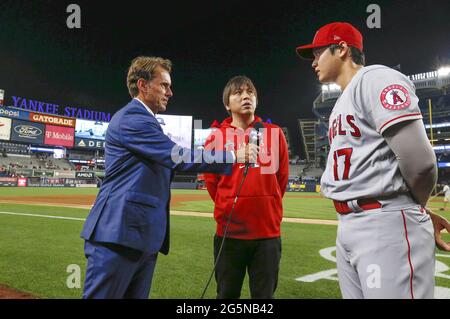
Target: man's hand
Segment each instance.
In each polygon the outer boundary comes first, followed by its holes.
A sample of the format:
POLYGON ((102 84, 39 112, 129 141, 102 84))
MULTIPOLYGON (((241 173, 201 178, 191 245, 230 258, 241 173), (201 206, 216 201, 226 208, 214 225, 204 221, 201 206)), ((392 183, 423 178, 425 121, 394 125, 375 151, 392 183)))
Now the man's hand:
POLYGON ((236 162, 239 163, 256 163, 259 148, 257 145, 251 144, 246 144, 246 145, 240 148, 236 151, 235 152, 236 158, 236 162))
POLYGON ((443 217, 432 212, 429 208, 425 208, 427 213, 430 215, 433 225, 436 244, 439 249, 446 251, 450 251, 450 243, 446 243, 441 237, 441 231, 446 228, 447 232, 450 232, 450 223, 443 217))

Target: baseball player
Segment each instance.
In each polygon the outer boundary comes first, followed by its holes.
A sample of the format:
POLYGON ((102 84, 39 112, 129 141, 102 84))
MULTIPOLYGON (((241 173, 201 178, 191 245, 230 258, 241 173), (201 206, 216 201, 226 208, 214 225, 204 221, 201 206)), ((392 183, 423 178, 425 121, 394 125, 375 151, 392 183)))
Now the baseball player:
POLYGON ((318 30, 311 44, 297 47, 297 52, 301 57, 313 60, 312 66, 321 83, 337 83, 343 92, 336 102, 329 119, 329 137, 330 149, 325 170, 321 180, 321 188, 324 195, 333 200, 339 219, 336 243, 337 268, 341 293, 344 298, 434 298, 435 239, 440 248, 450 251, 450 246, 440 238, 440 231, 444 228, 450 229, 448 221, 425 208, 436 181, 437 172, 435 155, 426 135, 413 83, 403 74, 383 65, 375 65, 364 67, 363 38, 360 32, 349 23, 336 22, 324 26, 318 30))
POLYGON ((446 184, 440 192, 435 195, 436 196, 440 195, 440 194, 444 193, 444 207, 439 209, 441 210, 445 210, 448 202, 450 201, 450 187, 446 184))

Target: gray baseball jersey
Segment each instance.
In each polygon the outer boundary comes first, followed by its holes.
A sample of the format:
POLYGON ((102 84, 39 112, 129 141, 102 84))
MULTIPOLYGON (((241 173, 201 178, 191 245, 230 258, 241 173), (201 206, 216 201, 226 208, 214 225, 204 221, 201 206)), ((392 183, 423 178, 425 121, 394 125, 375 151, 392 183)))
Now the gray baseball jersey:
POLYGON ((329 119, 329 134, 330 150, 327 161, 326 169, 321 180, 321 191, 327 197, 335 200, 346 201, 353 199, 386 196, 399 192, 406 193, 407 187, 400 173, 394 153, 389 148, 382 135, 386 129, 400 122, 422 118, 413 84, 406 76, 390 68, 380 65, 374 65, 360 69, 342 93, 335 105, 329 119))
POLYGON ((409 195, 407 186, 401 174, 395 155, 389 147, 382 134, 388 128, 403 121, 422 119, 413 83, 401 73, 380 64, 361 68, 352 79, 337 101, 330 116, 329 125, 330 152, 328 156, 327 165, 321 181, 321 190, 325 196, 334 200, 347 202, 348 206, 353 207, 354 213, 338 215, 339 223, 336 244, 337 248, 336 255, 340 288, 344 298, 432 298, 434 291, 434 253, 435 245, 433 227, 429 216, 409 195), (380 202, 382 207, 363 211, 359 208, 357 199, 370 198, 380 202))

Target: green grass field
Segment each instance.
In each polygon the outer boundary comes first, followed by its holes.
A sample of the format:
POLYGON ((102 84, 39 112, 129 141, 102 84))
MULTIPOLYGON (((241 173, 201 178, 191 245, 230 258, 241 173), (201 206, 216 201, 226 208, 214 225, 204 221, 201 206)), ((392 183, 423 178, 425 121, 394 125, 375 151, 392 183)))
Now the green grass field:
MULTIPOLYGON (((337 216, 332 201, 322 197, 315 193, 307 193, 287 192, 283 199, 284 216, 287 217, 314 219, 337 220, 337 216)), ((205 212, 212 212, 214 206, 212 200, 200 200, 193 202, 192 201, 181 203, 172 207, 172 209, 179 210, 205 212)), ((430 207, 450 220, 450 204, 447 208, 447 211, 441 212, 439 208, 443 207, 443 197, 438 197, 431 201, 430 207)), ((206 191, 192 190, 173 190, 172 194, 197 194, 200 192, 208 193, 206 191)))
MULTIPOLYGON (((41 298, 81 298, 82 288, 68 288, 66 282, 68 277, 67 266, 72 264, 79 265, 81 270, 81 287, 84 279, 85 261, 83 253, 83 241, 78 237, 83 225, 83 220, 52 219, 43 217, 0 214, 0 283, 22 291, 29 292, 41 298)), ((171 225, 171 251, 168 256, 160 255, 154 277, 151 298, 199 298, 213 266, 212 247, 212 240, 215 228, 215 224, 212 218, 172 216, 171 225)), ((312 282, 295 281, 297 278, 336 268, 335 264, 320 256, 319 250, 335 246, 336 226, 282 223, 282 237, 283 249, 278 288, 276 298, 340 298, 337 280, 321 279, 312 282)), ((332 204, 328 200, 320 198, 305 198, 310 194, 288 193, 284 201, 286 216, 321 219, 336 219, 332 204)), ((88 210, 82 209, 0 203, 0 212, 68 217, 82 219, 86 217, 88 210)), ((0 199, 16 196, 95 194, 97 189, 0 188, 0 199)), ((448 293, 450 292, 450 258, 450 254, 439 253, 438 261, 442 263, 441 277, 436 278, 436 284, 448 293)), ((212 212, 212 204, 206 201, 180 203, 173 209, 212 212)), ((215 284, 213 280, 206 297, 215 298, 215 284)), ((187 191, 174 190, 173 194, 198 194, 202 191, 187 191)), ((242 298, 248 298, 249 294, 247 281, 245 281, 242 298)), ((440 203, 436 201, 432 204, 438 207, 440 203)), ((445 235, 446 239, 450 240, 449 236, 445 235)))

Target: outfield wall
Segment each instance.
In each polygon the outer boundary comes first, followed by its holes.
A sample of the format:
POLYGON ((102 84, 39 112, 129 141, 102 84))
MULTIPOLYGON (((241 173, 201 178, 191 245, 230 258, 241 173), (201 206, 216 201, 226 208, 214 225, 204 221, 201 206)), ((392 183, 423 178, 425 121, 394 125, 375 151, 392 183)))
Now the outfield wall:
POLYGON ((287 187, 286 191, 291 192, 313 192, 317 193, 320 192, 320 184, 318 184, 314 181, 315 182, 305 182, 301 183, 291 182, 287 185, 287 187))
POLYGON ((71 178, 40 177, 26 177, 22 178, 14 177, 0 177, 0 187, 88 187, 93 188, 97 187, 96 180, 87 179, 71 178))
MULTIPOLYGON (((97 187, 97 181, 93 172, 74 172, 67 174, 58 174, 56 172, 50 176, 16 177, 0 177, 0 187, 93 187, 91 188, 97 187), (62 177, 63 176, 71 176, 69 177, 62 177), (60 177, 55 177, 59 175, 60 177)), ((286 190, 288 192, 311 192, 316 193, 320 192, 320 185, 313 183, 288 183, 286 190)), ((170 185, 172 189, 198 189, 198 183, 179 182, 174 182, 170 185)))

